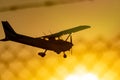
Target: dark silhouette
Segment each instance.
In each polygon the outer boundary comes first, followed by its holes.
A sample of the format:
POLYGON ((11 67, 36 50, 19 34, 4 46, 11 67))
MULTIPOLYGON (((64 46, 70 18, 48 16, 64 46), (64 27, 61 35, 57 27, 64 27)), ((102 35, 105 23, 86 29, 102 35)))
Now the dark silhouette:
POLYGON ((38 55, 41 55, 39 56, 44 57, 47 50, 51 50, 57 53, 58 54, 62 52, 64 53, 63 57, 66 58, 67 56, 65 53, 65 51, 69 51, 72 47, 73 45, 72 41, 72 37, 71 34, 78 31, 88 28, 90 28, 90 26, 85 26, 87 25, 81 26, 80 26, 73 28, 69 29, 53 34, 45 36, 42 36, 38 38, 35 38, 19 34, 15 32, 7 21, 2 21, 3 28, 5 33, 5 38, 0 40, 1 41, 12 41, 28 45, 44 49, 46 50, 43 52, 38 53, 38 55), (67 40, 64 40, 60 39, 61 36, 66 34, 70 34, 69 35, 66 39, 67 40), (66 41, 70 38, 70 42, 66 41))

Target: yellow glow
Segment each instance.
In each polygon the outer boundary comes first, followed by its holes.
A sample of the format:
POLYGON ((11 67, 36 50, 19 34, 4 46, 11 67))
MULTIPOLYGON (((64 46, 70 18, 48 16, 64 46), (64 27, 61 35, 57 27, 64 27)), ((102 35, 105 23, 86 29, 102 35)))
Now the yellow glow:
POLYGON ((67 76, 65 80, 79 80, 79 76, 77 75, 71 75, 67 76))
MULTIPOLYGON (((45 57, 44 58, 38 55, 38 52, 44 52, 44 50, 43 49, 17 43, 11 41, 5 42, 0 41, 0 80, 120 80, 120 0, 93 0, 92 2, 88 2, 91 0, 23 0, 25 1, 16 0, 0 0, 0 8, 7 6, 13 5, 13 9, 16 5, 18 5, 30 2, 30 3, 37 2, 51 1, 57 3, 61 2, 60 5, 49 6, 45 7, 41 7, 37 6, 37 8, 33 8, 21 10, 10 11, 4 12, 0 12, 0 20, 2 21, 4 20, 8 20, 12 27, 17 33, 35 38, 47 35, 49 35, 68 29, 73 28, 80 25, 88 25, 92 27, 89 29, 83 30, 72 34, 73 41, 72 54, 69 51, 65 52, 67 54, 67 58, 63 59, 63 53, 58 54, 52 51, 48 50, 45 57), (64 1, 65 3, 68 1, 70 2, 70 4, 62 4, 64 1), (74 2, 75 1, 82 1, 78 3, 71 3, 74 2)), ((0 21, 0 39, 4 38, 5 36, 2 24, 0 21)), ((60 37, 60 39, 66 40, 66 39, 68 35, 65 35, 60 37)), ((46 3, 45 4, 41 4, 41 5, 45 5, 46 3)), ((57 45, 60 47, 62 46, 57 45)), ((70 41, 69 38, 68 41, 70 41)))
POLYGON ((98 80, 98 77, 95 75, 91 73, 86 73, 88 74, 80 75, 70 75, 65 78, 65 80, 98 80))
POLYGON ((96 75, 89 73, 87 74, 86 74, 80 77, 82 78, 79 80, 98 80, 98 77, 96 75))

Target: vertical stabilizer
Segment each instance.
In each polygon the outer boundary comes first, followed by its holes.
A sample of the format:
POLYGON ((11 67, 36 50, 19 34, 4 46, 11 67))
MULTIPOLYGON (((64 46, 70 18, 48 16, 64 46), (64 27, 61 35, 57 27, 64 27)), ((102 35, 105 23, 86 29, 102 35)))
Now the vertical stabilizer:
POLYGON ((8 22, 9 21, 2 21, 2 25, 4 30, 5 36, 5 38, 0 40, 1 41, 5 41, 9 40, 16 35, 16 32, 14 30, 8 22))

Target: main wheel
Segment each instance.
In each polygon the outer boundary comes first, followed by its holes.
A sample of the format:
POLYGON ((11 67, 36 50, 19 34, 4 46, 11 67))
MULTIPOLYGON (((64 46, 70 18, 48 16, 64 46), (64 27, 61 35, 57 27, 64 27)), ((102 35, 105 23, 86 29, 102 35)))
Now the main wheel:
POLYGON ((41 55, 39 56, 44 57, 46 54, 42 52, 39 52, 38 55, 41 55))

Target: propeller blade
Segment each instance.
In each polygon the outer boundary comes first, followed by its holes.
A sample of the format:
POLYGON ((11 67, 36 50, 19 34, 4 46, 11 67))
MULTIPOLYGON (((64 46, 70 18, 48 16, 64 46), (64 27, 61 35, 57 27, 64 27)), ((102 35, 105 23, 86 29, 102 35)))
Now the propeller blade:
MULTIPOLYGON (((70 35, 70 41, 72 44, 72 35, 70 35)), ((71 54, 72 56, 72 49, 70 49, 71 54)))
POLYGON ((70 34, 70 41, 72 44, 72 36, 70 34))

